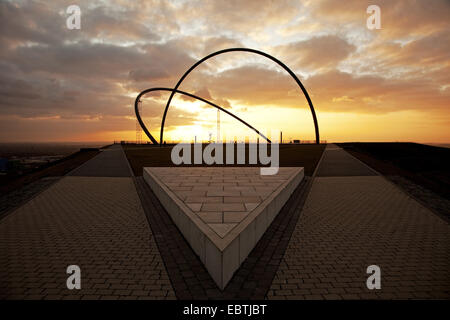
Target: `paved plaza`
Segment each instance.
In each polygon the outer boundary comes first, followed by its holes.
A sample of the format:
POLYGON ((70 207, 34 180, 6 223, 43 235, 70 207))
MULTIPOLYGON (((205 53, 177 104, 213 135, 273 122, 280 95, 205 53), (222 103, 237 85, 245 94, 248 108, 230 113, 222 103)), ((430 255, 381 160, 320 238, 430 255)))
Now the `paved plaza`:
POLYGON ((232 278, 223 291, 218 288, 196 254, 151 189, 141 177, 134 177, 120 145, 113 145, 0 220, 0 299, 217 299, 228 298, 247 299, 251 298, 286 299, 379 299, 450 298, 450 228, 448 223, 420 204, 376 172, 335 145, 328 145, 314 177, 306 176, 232 278), (68 265, 78 265, 81 269, 81 290, 68 290, 66 286, 66 269, 68 265), (368 265, 378 265, 381 270, 381 290, 368 290, 366 286, 368 265))
POLYGON ((268 299, 372 299, 377 298, 392 299, 431 298, 450 299, 450 229, 449 225, 381 176, 375 175, 372 170, 333 144, 327 148, 312 187, 268 295, 268 299), (381 290, 368 290, 366 286, 367 277, 366 268, 371 265, 378 265, 381 269, 381 290), (347 165, 345 158, 355 166, 347 165))
POLYGON ((126 157, 124 153, 121 145, 115 144, 103 150, 100 154, 86 162, 68 174, 68 176, 77 176, 100 177, 131 177, 131 173, 126 157))
POLYGON ((17 299, 171 299, 175 298, 167 273, 143 211, 121 147, 115 146, 87 162, 69 176, 65 177, 0 221, 0 298, 17 299), (65 269, 70 265, 78 265, 81 270, 81 290, 67 290, 66 283, 68 276, 65 269), (92 168, 98 165, 107 169, 103 171, 108 177, 94 176, 92 168), (119 168, 118 175, 110 168, 119 168), (86 174, 91 176, 81 176, 77 174, 86 174), (127 173, 129 177, 120 177, 127 173))

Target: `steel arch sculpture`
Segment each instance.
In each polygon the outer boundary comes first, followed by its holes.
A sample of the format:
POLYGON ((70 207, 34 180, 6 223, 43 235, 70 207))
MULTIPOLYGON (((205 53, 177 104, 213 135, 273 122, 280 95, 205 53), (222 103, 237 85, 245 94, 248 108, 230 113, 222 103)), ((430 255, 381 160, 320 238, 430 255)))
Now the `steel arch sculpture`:
MULTIPOLYGON (((163 144, 163 137, 165 121, 168 109, 175 93, 179 93, 186 94, 186 92, 182 92, 178 90, 179 87, 189 73, 206 60, 218 55, 229 52, 247 52, 257 54, 265 57, 275 62, 280 66, 294 79, 306 98, 310 108, 312 115, 315 128, 316 143, 319 144, 320 142, 319 129, 316 114, 311 100, 305 88, 296 75, 282 62, 276 58, 264 52, 258 50, 247 48, 231 48, 222 50, 210 54, 198 61, 187 70, 179 80, 173 89, 167 88, 162 89, 171 92, 170 96, 166 104, 161 124, 160 135, 160 144, 163 144)), ((136 115, 141 126, 145 133, 154 144, 158 143, 149 132, 140 117, 137 105, 141 96, 146 92, 156 91, 156 87, 155 90, 148 89, 139 94, 135 102, 135 109, 136 115)), ((259 132, 244 121, 233 115, 229 112, 226 112, 253 129, 261 135, 259 132)), ((205 102, 216 107, 219 107, 204 99, 199 99, 205 102)), ((199 97, 189 94, 188 95, 197 99, 201 97, 199 97)), ((265 136, 264 138, 269 141, 265 136)))
POLYGON ((154 144, 158 144, 158 143, 151 134, 146 127, 140 116, 139 111, 138 104, 141 97, 146 94, 150 92, 157 91, 169 91, 173 92, 176 91, 177 93, 185 95, 196 99, 206 103, 222 111, 236 119, 254 131, 268 142, 271 143, 271 141, 259 131, 245 121, 233 114, 227 110, 203 98, 193 94, 179 90, 171 89, 173 88, 159 87, 147 89, 140 93, 137 97, 135 101, 135 111, 137 119, 141 127, 149 138, 154 144))

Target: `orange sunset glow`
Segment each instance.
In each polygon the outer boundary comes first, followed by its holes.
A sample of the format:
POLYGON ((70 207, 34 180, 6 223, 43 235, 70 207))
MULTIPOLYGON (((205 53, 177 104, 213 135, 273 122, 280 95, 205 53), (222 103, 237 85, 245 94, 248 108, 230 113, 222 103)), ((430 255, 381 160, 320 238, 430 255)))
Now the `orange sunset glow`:
MULTIPOLYGON (((9 142, 134 140, 136 123, 134 101, 139 92, 149 87, 174 87, 180 76, 195 62, 211 52, 232 47, 245 47, 264 51, 283 61, 300 79, 311 96, 318 117, 321 139, 329 141, 410 141, 426 143, 450 143, 450 3, 446 1, 376 1, 381 13, 381 29, 367 28, 367 8, 372 2, 356 0, 342 2, 329 0, 311 1, 138 1, 112 0, 106 5, 104 1, 76 1, 81 10, 81 29, 71 30, 66 28, 67 8, 72 1, 1 1, 0 6, 0 109, 0 142, 9 142)), ((314 125, 306 99, 287 73, 267 58, 239 52, 216 56, 192 72, 183 83, 180 89, 200 96, 226 108, 258 129, 278 139, 281 130, 286 141, 294 139, 314 140, 314 125)), ((164 137, 166 141, 192 141, 196 137, 200 139, 216 138, 217 110, 200 102, 176 94, 169 110, 164 137)), ((143 118, 152 135, 158 140, 162 114, 169 93, 147 94, 142 103, 143 118)), ((239 122, 221 113, 220 139, 243 139, 254 134, 239 122)))

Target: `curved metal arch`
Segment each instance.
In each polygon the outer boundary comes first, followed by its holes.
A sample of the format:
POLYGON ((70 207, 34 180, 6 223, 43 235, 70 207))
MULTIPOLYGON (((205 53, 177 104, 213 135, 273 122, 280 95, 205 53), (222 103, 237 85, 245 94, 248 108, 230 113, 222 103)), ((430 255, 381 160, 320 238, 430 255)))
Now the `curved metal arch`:
POLYGON ((316 144, 320 144, 319 129, 316 114, 311 100, 305 88, 296 75, 282 62, 276 58, 264 52, 255 49, 245 48, 229 48, 223 50, 217 51, 206 56, 198 61, 187 70, 179 80, 173 90, 167 102, 164 112, 161 125, 160 134, 160 146, 163 142, 163 138, 164 126, 167 113, 169 107, 173 97, 178 90, 178 88, 190 72, 194 70, 198 65, 211 58, 218 55, 229 52, 248 52, 257 54, 265 57, 275 62, 283 68, 296 82, 302 91, 308 102, 312 115, 314 123, 315 128, 316 144))
POLYGON ((174 92, 188 96, 194 98, 210 105, 222 111, 231 116, 245 125, 254 131, 263 138, 269 143, 272 141, 265 136, 255 128, 248 123, 237 116, 233 114, 227 110, 201 97, 180 90, 176 90, 171 88, 161 87, 156 87, 154 88, 146 89, 140 93, 137 97, 135 101, 135 113, 138 121, 141 127, 145 133, 154 144, 158 144, 157 142, 148 130, 141 118, 139 111, 138 104, 142 96, 150 92, 157 91, 169 91, 174 92))

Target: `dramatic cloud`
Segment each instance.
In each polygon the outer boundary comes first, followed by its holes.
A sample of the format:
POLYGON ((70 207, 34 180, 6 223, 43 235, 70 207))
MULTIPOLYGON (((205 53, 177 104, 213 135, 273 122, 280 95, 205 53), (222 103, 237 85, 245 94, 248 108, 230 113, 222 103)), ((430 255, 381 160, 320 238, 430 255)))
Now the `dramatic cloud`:
POLYGON ((422 81, 420 79, 408 80, 386 79, 373 76, 359 76, 355 77, 350 74, 337 71, 331 71, 331 72, 314 76, 307 80, 307 86, 313 88, 312 92, 322 111, 370 113, 379 113, 397 112, 407 110, 423 111, 428 113, 443 110, 447 110, 450 99, 450 92, 447 90, 441 90, 431 83, 422 81))
POLYGON ((350 44, 346 41, 336 36, 328 35, 327 36, 315 37, 307 40, 290 43, 279 47, 276 51, 287 61, 291 62, 292 66, 313 72, 321 72, 321 71, 335 68, 339 62, 347 58, 356 48, 355 46, 350 44))
MULTIPOLYGON (((279 58, 297 74, 312 97, 319 119, 327 119, 328 115, 335 114, 350 119, 405 114, 425 121, 429 132, 436 132, 435 140, 449 141, 448 122, 450 90, 450 3, 446 0, 412 0, 398 1, 380 0, 376 3, 381 9, 381 30, 369 30, 366 26, 366 8, 373 2, 356 0, 345 1, 325 0, 310 1, 284 0, 225 1, 185 0, 168 1, 86 0, 77 1, 82 13, 80 30, 67 30, 66 25, 66 9, 73 1, 4 0, 0 2, 0 140, 43 140, 112 139, 132 139, 135 123, 133 104, 138 91, 155 86, 173 87, 181 75, 199 59, 212 52, 231 47, 250 47, 268 52, 279 58)), ((264 110, 277 107, 290 110, 307 108, 306 100, 292 79, 270 60, 246 53, 230 53, 212 59, 191 73, 180 88, 198 95, 233 111, 264 110)), ((178 127, 213 122, 201 113, 210 106, 176 94, 167 123, 167 136, 178 127)), ((152 130, 157 130, 168 93, 153 93, 144 100, 144 116, 152 130)), ((417 122, 404 122, 405 132, 410 132, 414 140, 426 139, 414 134, 425 131, 417 122)), ((251 120, 269 128, 273 121, 261 111, 261 117, 251 120)), ((287 130, 296 135, 296 125, 291 125, 287 130)), ((284 115, 287 124, 291 117, 284 115)), ((331 140, 340 136, 327 137, 331 140)))

